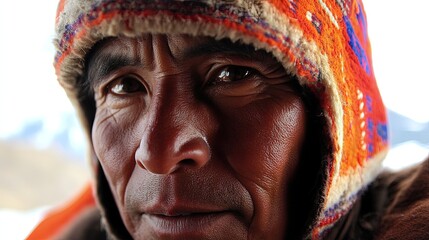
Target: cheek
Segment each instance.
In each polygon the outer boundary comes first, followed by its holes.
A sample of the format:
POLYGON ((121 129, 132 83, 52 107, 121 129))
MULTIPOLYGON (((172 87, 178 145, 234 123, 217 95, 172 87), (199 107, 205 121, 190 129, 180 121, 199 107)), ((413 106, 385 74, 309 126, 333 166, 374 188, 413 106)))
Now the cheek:
POLYGON ((259 184, 262 189, 276 188, 286 179, 290 178, 298 161, 302 143, 304 139, 306 119, 303 103, 299 100, 289 100, 287 104, 266 104, 248 109, 244 112, 239 112, 233 118, 240 119, 237 124, 231 125, 230 129, 231 135, 228 139, 232 139, 236 142, 228 144, 231 158, 231 164, 236 171, 259 184), (234 140, 240 139, 239 143, 234 140))
POLYGON ((268 103, 257 105, 245 110, 245 112, 240 111, 233 115, 234 123, 229 126, 226 132, 232 132, 226 139, 225 146, 228 152, 228 159, 229 163, 243 184, 250 193, 255 204, 262 214, 275 214, 273 213, 267 213, 273 209, 285 209, 287 204, 287 198, 286 194, 290 179, 292 178, 300 158, 301 149, 305 134, 306 117, 304 105, 300 98, 283 99, 279 104, 275 103, 268 103), (270 206, 268 209, 264 207, 270 206))
POLYGON ((266 232, 266 228, 277 236, 282 234, 288 221, 285 216, 287 216, 288 197, 287 195, 288 187, 300 159, 300 153, 305 134, 306 119, 304 105, 300 99, 286 100, 287 104, 261 104, 234 115, 234 119, 240 119, 236 124, 231 124, 228 130, 233 133, 228 138, 233 142, 228 142, 228 159, 229 163, 242 183, 249 192, 255 207, 255 215, 252 224, 255 235, 259 231, 266 232))
POLYGON ((123 203, 123 198, 126 186, 133 170, 135 166, 134 156, 135 150, 139 143, 138 139, 135 135, 133 118, 134 117, 127 112, 123 111, 112 112, 104 108, 100 107, 97 110, 92 131, 92 137, 94 149, 115 197, 118 202, 123 203))

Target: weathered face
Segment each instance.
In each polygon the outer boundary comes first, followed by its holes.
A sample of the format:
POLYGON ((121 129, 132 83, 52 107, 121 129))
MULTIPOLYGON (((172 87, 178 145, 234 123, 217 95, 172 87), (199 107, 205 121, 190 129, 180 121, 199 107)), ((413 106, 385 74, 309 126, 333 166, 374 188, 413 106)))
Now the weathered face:
POLYGON ((298 163, 305 132, 306 119, 304 104, 293 80, 270 54, 249 47, 224 41, 216 41, 210 38, 182 36, 147 35, 139 39, 123 38, 110 39, 103 43, 90 60, 89 75, 95 93, 96 114, 92 132, 93 146, 107 179, 126 228, 134 238, 143 239, 270 239, 283 238, 288 225, 288 188, 298 163))

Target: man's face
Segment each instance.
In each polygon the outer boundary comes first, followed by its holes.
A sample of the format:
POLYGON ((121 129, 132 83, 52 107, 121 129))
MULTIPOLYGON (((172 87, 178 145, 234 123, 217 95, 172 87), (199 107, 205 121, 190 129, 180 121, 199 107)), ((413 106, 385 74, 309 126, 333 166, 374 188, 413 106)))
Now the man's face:
POLYGON ((283 238, 288 224, 288 189, 299 159, 305 132, 306 119, 304 104, 293 80, 270 54, 226 41, 216 41, 210 38, 183 36, 147 35, 139 39, 119 38, 106 40, 89 60, 89 77, 95 93, 96 113, 92 133, 93 146, 108 181, 125 226, 134 238, 145 239, 214 239, 283 238))

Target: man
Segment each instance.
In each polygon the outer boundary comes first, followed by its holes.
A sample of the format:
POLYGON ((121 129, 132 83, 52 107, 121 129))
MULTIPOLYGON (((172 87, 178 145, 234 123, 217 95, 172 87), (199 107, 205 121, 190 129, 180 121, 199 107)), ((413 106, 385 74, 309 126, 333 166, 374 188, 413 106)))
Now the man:
POLYGON ((87 191, 70 207, 74 211, 54 213, 39 229, 61 220, 55 229, 36 230, 30 238, 47 237, 63 239, 370 239, 423 239, 429 236, 424 229, 428 214, 427 201, 428 189, 424 183, 428 164, 423 165, 410 176, 390 174, 379 175, 381 162, 387 151, 387 126, 384 108, 376 85, 371 63, 371 55, 362 3, 358 1, 320 1, 314 2, 282 1, 89 1, 68 0, 60 2, 57 20, 57 54, 55 63, 58 79, 77 108, 91 144, 91 163, 94 174, 94 203, 87 191), (406 236, 400 230, 405 230, 416 230, 406 236))

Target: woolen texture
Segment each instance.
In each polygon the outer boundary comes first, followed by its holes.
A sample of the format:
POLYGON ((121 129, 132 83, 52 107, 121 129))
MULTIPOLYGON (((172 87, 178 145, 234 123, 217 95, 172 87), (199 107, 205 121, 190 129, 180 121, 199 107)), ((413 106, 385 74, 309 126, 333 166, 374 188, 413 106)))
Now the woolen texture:
MULTIPOLYGON (((284 0, 252 1, 248 0, 210 1, 172 1, 154 0, 150 1, 62 0, 59 5, 56 22, 56 47, 55 68, 58 79, 77 109, 89 137, 91 122, 86 105, 79 99, 79 82, 83 75, 86 54, 95 43, 106 37, 113 36, 137 37, 145 33, 188 34, 195 36, 209 36, 218 39, 227 38, 249 44, 273 54, 289 73, 297 78, 300 84, 316 96, 327 122, 326 135, 327 148, 333 150, 319 159, 323 162, 325 178, 319 210, 313 224, 309 228, 309 238, 319 239, 342 217, 346 215, 351 207, 362 192, 375 178, 378 174, 388 146, 387 125, 385 111, 376 83, 372 66, 371 50, 367 32, 365 12, 361 1, 343 0, 288 1, 284 0)), ((102 185, 104 175, 100 174, 101 169, 97 163, 93 163, 95 175, 99 178, 96 182, 98 191, 105 194, 107 187, 102 185)), ((113 207, 98 199, 99 203, 104 209, 113 207)), ((107 221, 113 221, 104 210, 102 214, 107 221)))

